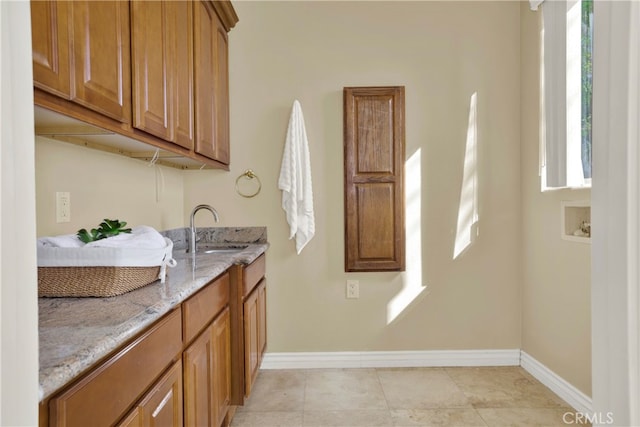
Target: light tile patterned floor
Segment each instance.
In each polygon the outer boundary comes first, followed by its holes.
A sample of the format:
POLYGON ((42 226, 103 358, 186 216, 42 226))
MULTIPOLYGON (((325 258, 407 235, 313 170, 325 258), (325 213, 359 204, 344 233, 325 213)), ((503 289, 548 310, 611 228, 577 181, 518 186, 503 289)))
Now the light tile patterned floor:
POLYGON ((312 370, 266 370, 260 372, 251 397, 237 412, 232 422, 231 427, 259 426, 264 427, 312 427, 439 426, 567 426, 562 417, 571 423, 574 410, 560 398, 519 367, 461 368, 324 369, 312 370))

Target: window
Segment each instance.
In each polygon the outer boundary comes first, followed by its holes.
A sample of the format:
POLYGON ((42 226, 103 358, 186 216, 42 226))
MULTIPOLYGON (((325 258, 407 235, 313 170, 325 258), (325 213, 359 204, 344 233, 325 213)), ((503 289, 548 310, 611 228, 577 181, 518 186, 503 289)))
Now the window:
MULTIPOLYGON (((591 182, 591 158, 592 86, 593 20, 593 0, 571 0, 553 1, 549 0, 542 4, 543 20, 542 66, 544 70, 541 74, 543 90, 543 125, 541 149, 541 173, 543 189, 570 187, 589 187, 591 182)), ((532 8, 538 6, 532 1, 532 8)))
POLYGON ((581 81, 582 85, 581 92, 581 100, 582 108, 581 112, 582 134, 581 152, 584 177, 587 181, 591 179, 592 148, 592 99, 593 77, 593 65, 592 61, 593 47, 593 0, 581 0, 581 81))

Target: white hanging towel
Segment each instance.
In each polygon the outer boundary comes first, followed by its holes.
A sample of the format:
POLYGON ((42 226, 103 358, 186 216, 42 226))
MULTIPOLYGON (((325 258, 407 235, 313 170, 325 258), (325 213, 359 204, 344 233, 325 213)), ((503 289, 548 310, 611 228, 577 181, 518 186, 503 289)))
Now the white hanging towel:
POLYGON ((289 239, 296 238, 296 248, 298 255, 315 234, 315 226, 309 149, 302 110, 298 100, 294 100, 288 127, 278 184, 279 189, 282 190, 282 207, 286 213, 286 218, 289 225, 290 233, 289 239))

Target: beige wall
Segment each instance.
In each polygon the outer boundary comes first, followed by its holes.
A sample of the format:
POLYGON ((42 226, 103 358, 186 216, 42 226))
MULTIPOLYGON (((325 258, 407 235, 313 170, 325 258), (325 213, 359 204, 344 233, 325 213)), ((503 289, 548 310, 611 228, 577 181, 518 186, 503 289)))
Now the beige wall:
MULTIPOLYGON (((474 349, 523 349, 586 393, 590 392, 589 246, 559 240, 560 200, 589 198, 588 192, 540 193, 537 173, 538 91, 529 81, 537 81, 537 16, 516 2, 242 2, 233 3, 241 20, 230 35, 232 171, 180 171, 162 167, 166 185, 160 202, 155 202, 156 171, 141 162, 52 141, 37 140, 37 235, 69 233, 110 216, 163 229, 187 225, 190 209, 198 203, 210 203, 220 211, 222 225, 267 225, 271 247, 268 254, 268 331, 270 352, 303 351, 474 349), (343 262, 342 90, 343 86, 402 85, 406 87, 406 151, 410 164, 406 186, 418 191, 407 200, 409 256, 406 273, 344 273, 343 262), (317 235, 298 257, 288 236, 277 181, 290 107, 296 97, 304 109, 312 159, 317 235), (478 160, 477 165, 479 236, 466 251, 453 260, 455 234, 460 202, 470 96, 478 93, 478 160), (235 179, 249 167, 262 179, 263 189, 257 197, 247 199, 235 194, 235 179), (54 192, 71 191, 73 223, 55 225, 54 192), (345 300, 345 279, 360 279, 360 299, 345 300)), ((200 212, 197 225, 214 225, 211 218, 200 212)))
MULTIPOLYGON (((270 243, 267 268, 269 283, 268 314, 269 352, 304 351, 475 349, 520 349, 520 119, 519 6, 517 2, 240 2, 233 3, 241 19, 230 35, 232 172, 193 171, 185 174, 185 216, 196 203, 210 203, 220 211, 222 225, 267 225, 270 243), (406 158, 419 158, 417 171, 407 175, 408 186, 418 187, 420 215, 416 218, 415 197, 408 199, 408 237, 413 243, 408 253, 422 255, 408 260, 407 273, 345 273, 343 266, 343 169, 342 90, 343 86, 402 85, 406 86, 406 158), (316 215, 316 236, 298 257, 288 234, 276 184, 291 105, 295 97, 302 103, 310 144, 316 215), (452 259, 461 190, 470 96, 478 92, 478 147, 479 238, 456 260, 452 259), (264 183, 261 194, 246 200, 234 193, 235 178, 251 167, 264 183), (360 280, 360 299, 345 300, 345 279, 360 280), (387 316, 391 303, 398 317, 387 316), (405 297, 406 310, 397 301, 405 297)), ((204 215, 197 223, 211 226, 211 219, 204 215)))
POLYGON ((126 220, 130 226, 148 225, 161 230, 184 226, 183 209, 183 182, 182 171, 162 166, 151 167, 141 161, 39 137, 36 140, 36 183, 37 235, 42 236, 74 233, 81 228, 96 227, 104 218, 126 220), (56 223, 56 192, 71 192, 71 221, 67 223, 56 223))
POLYGON ((522 262, 523 268, 522 349, 586 394, 591 396, 591 245, 568 241, 560 239, 561 200, 590 200, 590 190, 563 190, 541 193, 538 173, 539 109, 539 53, 540 47, 537 35, 541 26, 540 15, 529 10, 524 2, 521 8, 522 36, 521 40, 522 74, 522 161, 522 185, 523 243, 522 262))

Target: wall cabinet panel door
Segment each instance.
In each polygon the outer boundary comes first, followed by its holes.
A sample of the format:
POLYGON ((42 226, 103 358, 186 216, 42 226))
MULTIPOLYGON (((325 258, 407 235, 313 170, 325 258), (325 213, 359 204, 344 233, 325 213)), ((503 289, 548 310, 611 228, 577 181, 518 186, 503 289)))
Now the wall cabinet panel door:
POLYGON ((345 271, 402 271, 405 267, 404 176, 404 87, 361 87, 344 89, 345 233, 345 271))
POLYGON ((195 77, 195 121, 196 131, 195 152, 226 164, 229 164, 228 115, 227 43, 227 34, 210 2, 203 1, 194 2, 194 37, 195 77))
POLYGON ((170 2, 174 19, 173 27, 175 28, 175 53, 174 86, 173 91, 175 99, 175 111, 174 115, 175 127, 175 137, 172 141, 183 147, 191 150, 194 146, 194 73, 193 18, 193 2, 170 2))
POLYGON ((131 87, 129 2, 109 1, 78 1, 69 2, 73 32, 73 42, 72 57, 73 75, 71 93, 72 100, 88 108, 124 123, 131 123, 131 87))
POLYGON ((34 86, 69 100, 70 93, 69 47, 68 2, 64 1, 31 1, 32 43, 34 86))
POLYGON ((220 20, 216 20, 216 31, 215 35, 216 51, 216 58, 214 72, 214 87, 215 97, 214 112, 216 119, 215 142, 216 159, 226 164, 230 164, 230 147, 229 124, 229 93, 228 62, 228 38, 227 33, 220 20))
POLYGON ((131 2, 133 93, 133 124, 136 128, 189 149, 193 147, 193 55, 191 2, 131 2))

